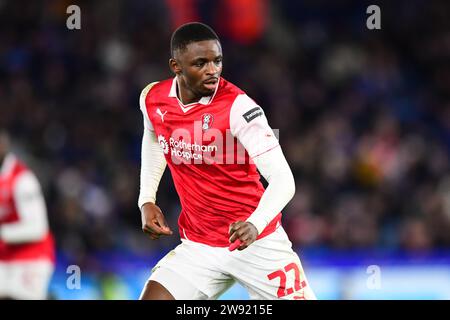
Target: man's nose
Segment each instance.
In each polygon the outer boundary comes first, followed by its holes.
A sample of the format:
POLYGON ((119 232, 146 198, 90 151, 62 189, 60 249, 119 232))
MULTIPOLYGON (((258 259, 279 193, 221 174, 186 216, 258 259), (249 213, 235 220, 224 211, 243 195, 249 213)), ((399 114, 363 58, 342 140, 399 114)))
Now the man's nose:
POLYGON ((208 75, 213 75, 217 73, 219 71, 220 67, 218 66, 213 62, 209 62, 207 65, 207 69, 206 71, 208 75))

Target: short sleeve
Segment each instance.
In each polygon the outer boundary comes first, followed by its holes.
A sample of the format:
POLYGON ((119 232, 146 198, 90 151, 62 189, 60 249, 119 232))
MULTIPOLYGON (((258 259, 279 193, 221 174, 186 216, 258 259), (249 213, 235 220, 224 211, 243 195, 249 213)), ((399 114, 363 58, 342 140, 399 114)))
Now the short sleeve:
POLYGON ((232 135, 238 139, 252 158, 257 156, 279 146, 279 142, 269 124, 262 108, 254 102, 251 98, 244 94, 242 94, 237 96, 230 110, 230 128, 232 135))
POLYGON ((8 243, 20 243, 37 241, 43 238, 48 230, 47 212, 45 202, 40 185, 35 175, 29 171, 25 171, 18 176, 14 183, 13 189, 14 199, 19 219, 13 223, 2 225, 1 236, 2 240, 8 243))
POLYGON ((152 87, 159 82, 153 82, 146 86, 142 91, 139 99, 140 109, 143 115, 144 121, 144 125, 145 129, 146 129, 154 131, 153 126, 151 122, 147 113, 146 103, 145 102, 147 95, 152 87))

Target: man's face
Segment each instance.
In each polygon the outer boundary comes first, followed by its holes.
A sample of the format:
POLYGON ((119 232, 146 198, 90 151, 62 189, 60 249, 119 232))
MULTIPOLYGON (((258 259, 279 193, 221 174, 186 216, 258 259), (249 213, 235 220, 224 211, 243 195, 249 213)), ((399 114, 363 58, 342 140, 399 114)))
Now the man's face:
POLYGON ((178 76, 183 85, 195 95, 199 97, 204 96, 208 96, 213 94, 218 83, 222 70, 222 50, 219 41, 215 40, 206 40, 188 44, 184 50, 177 50, 175 53, 175 59, 171 60, 171 68, 178 76))

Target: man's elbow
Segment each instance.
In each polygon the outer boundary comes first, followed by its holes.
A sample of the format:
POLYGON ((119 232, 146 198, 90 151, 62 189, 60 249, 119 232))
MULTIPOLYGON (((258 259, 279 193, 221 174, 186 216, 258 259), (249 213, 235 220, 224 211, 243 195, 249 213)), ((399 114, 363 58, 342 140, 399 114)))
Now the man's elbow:
POLYGON ((289 202, 294 196, 296 191, 296 187, 294 178, 292 172, 288 172, 290 173, 286 174, 286 178, 285 185, 286 195, 289 202))
POLYGON ((43 240, 49 231, 47 226, 45 225, 43 225, 36 228, 30 232, 26 240, 30 241, 31 242, 35 242, 43 240))
POLYGON ((17 228, 17 226, 10 226, 13 228, 8 228, 8 226, 4 226, 2 231, 2 240, 7 243, 14 244, 18 244, 35 242, 43 240, 48 233, 48 229, 47 225, 37 224, 32 225, 28 225, 17 228))

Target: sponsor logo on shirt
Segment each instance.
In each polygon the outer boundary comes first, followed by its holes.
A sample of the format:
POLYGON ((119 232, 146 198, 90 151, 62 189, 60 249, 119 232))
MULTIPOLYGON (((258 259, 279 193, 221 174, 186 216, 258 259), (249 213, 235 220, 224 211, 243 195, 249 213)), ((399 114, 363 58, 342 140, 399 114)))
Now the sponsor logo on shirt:
POLYGON ((246 121, 248 123, 258 117, 263 115, 263 113, 262 109, 258 106, 258 107, 253 108, 242 115, 243 117, 246 121))
POLYGON ((163 114, 162 111, 158 108, 157 107, 156 113, 161 117, 161 121, 164 122, 164 117, 167 112, 166 110, 163 114))
POLYGON ((169 148, 168 144, 164 136, 160 134, 159 136, 158 134, 158 142, 160 145, 164 153, 164 154, 168 154, 169 148))
POLYGON ((218 147, 215 145, 207 145, 196 143, 197 142, 192 143, 185 141, 182 139, 175 139, 172 137, 170 137, 168 142, 163 135, 159 134, 158 137, 158 141, 160 145, 163 150, 164 154, 169 154, 169 150, 173 161, 177 163, 176 158, 182 158, 186 161, 193 161, 191 160, 202 161, 203 159, 203 154, 211 154, 218 151, 218 147))
MULTIPOLYGON (((242 164, 253 163, 250 156, 246 152, 244 145, 232 134, 230 129, 226 129, 224 132, 217 128, 211 126, 213 119, 212 117, 208 117, 204 114, 201 121, 194 121, 194 127, 192 131, 182 128, 177 128, 170 133, 158 132, 157 135, 158 142, 165 155, 171 159, 172 163, 176 165, 181 164, 242 164)), ((247 141, 247 146, 253 150, 253 154, 258 155, 272 148, 276 145, 273 132, 262 132, 260 130, 256 132, 254 139, 247 141)))

